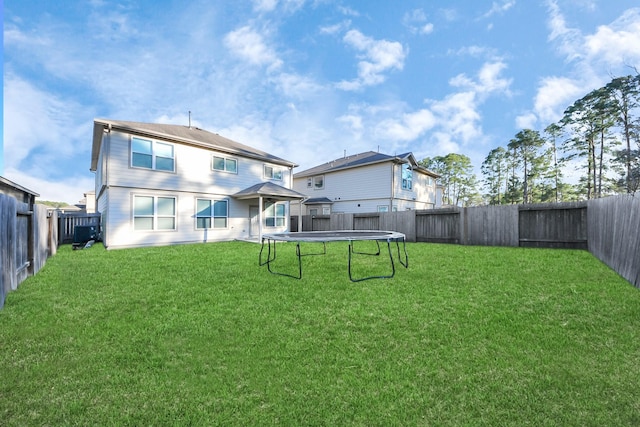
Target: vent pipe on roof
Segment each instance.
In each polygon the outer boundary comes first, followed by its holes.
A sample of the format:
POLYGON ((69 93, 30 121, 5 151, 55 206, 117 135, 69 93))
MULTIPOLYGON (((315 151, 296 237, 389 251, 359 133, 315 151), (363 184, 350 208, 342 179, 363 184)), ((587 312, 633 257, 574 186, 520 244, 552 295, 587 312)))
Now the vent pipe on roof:
POLYGON ((346 150, 345 148, 343 158, 347 159, 346 158, 346 150))
POLYGON ((189 109, 188 114, 188 126, 190 130, 191 128, 191 112, 189 109))

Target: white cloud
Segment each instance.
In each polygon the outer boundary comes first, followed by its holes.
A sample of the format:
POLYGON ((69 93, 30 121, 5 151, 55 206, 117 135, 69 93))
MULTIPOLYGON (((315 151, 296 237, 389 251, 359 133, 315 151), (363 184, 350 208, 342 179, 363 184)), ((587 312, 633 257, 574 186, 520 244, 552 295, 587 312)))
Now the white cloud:
POLYGON ((531 112, 527 112, 516 117, 516 125, 518 129, 535 129, 537 121, 537 115, 531 112))
POLYGON ((77 203, 83 193, 94 188, 93 180, 89 174, 80 175, 73 172, 78 153, 86 158, 86 167, 82 171, 89 171, 89 161, 91 125, 86 119, 90 111, 85 111, 73 101, 69 101, 35 87, 27 81, 10 74, 5 74, 4 89, 4 103, 11 107, 4 110, 4 157, 5 177, 40 194, 42 199, 77 203))
POLYGON ((282 62, 278 57, 277 53, 265 43, 263 35, 247 25, 242 27, 227 34, 224 38, 225 46, 236 55, 244 59, 253 65, 266 66, 270 68, 279 68, 282 62))
POLYGON ((385 80, 385 72, 395 69, 402 70, 407 53, 402 45, 398 42, 393 42, 385 40, 376 40, 366 36, 357 30, 351 30, 346 33, 343 39, 345 43, 360 52, 357 57, 361 59, 358 64, 358 77, 356 80, 340 82, 337 87, 344 90, 357 90, 364 86, 369 86, 381 83, 385 80))
POLYGON ((431 34, 434 30, 434 24, 430 23, 426 23, 419 29, 420 34, 431 34))
POLYGON ((361 116, 354 114, 346 114, 337 118, 337 122, 343 124, 346 128, 352 135, 356 139, 360 139, 364 132, 365 128, 363 123, 363 119, 361 116))
POLYGON ((262 12, 269 12, 275 10, 278 4, 278 0, 253 0, 253 8, 255 11, 262 12))
POLYGON ((272 12, 279 8, 282 10, 289 12, 293 12, 301 8, 304 4, 306 0, 253 0, 253 10, 257 12, 272 12))
POLYGON ((431 135, 431 141, 430 143, 434 146, 427 148, 422 148, 426 153, 430 153, 430 157, 437 155, 444 155, 450 153, 458 153, 461 151, 460 146, 457 142, 452 139, 452 135, 446 132, 439 131, 435 132, 431 135))
POLYGON ((36 88, 27 81, 15 76, 10 73, 5 75, 4 88, 4 102, 11 107, 4 109, 4 144, 5 166, 9 168, 32 168, 36 170, 45 168, 54 165, 56 161, 52 159, 50 163, 30 164, 23 163, 27 157, 35 152, 40 153, 42 158, 46 154, 55 154, 58 158, 74 154, 81 147, 76 139, 75 121, 81 120, 80 107, 73 102, 61 99, 52 94, 36 88))
POLYGON ((556 0, 548 0, 549 19, 548 22, 550 33, 548 37, 549 41, 556 42, 560 53, 566 56, 568 60, 573 60, 579 57, 580 55, 577 49, 581 42, 581 35, 579 31, 568 27, 565 19, 561 12, 556 0))
POLYGON ((539 123, 545 126, 560 119, 564 110, 575 101, 590 91, 605 84, 611 79, 611 75, 622 75, 629 72, 626 66, 640 63, 640 9, 636 8, 627 10, 617 19, 610 24, 599 26, 593 34, 583 35, 581 31, 568 26, 556 0, 549 0, 547 4, 549 13, 548 23, 549 29, 549 40, 553 43, 557 50, 573 67, 566 76, 548 76, 541 79, 534 101, 533 113, 537 116, 539 123))
POLYGON ((550 124, 558 120, 566 107, 570 105, 574 101, 584 94, 584 90, 582 86, 573 79, 565 77, 547 77, 542 80, 534 100, 534 111, 542 123, 550 124))
POLYGON ((587 35, 584 39, 583 47, 585 60, 594 63, 602 63, 612 66, 616 66, 625 65, 625 62, 636 64, 640 62, 640 9, 631 9, 626 11, 623 15, 608 26, 599 26, 594 35, 587 35))
POLYGON ((430 102, 431 110, 437 118, 439 127, 464 144, 478 140, 482 134, 480 119, 481 117, 478 111, 478 100, 475 93, 471 91, 454 93, 449 95, 442 100, 430 102))
POLYGON ((406 13, 403 17, 403 25, 409 29, 412 33, 417 34, 431 34, 434 30, 434 24, 429 22, 428 21, 427 16, 423 9, 417 9, 406 13))
POLYGON ((324 88, 314 80, 312 78, 296 74, 282 73, 273 79, 273 80, 277 85, 285 96, 293 98, 306 98, 314 95, 323 90, 324 88))
POLYGON ((360 13, 354 9, 349 7, 343 6, 338 6, 338 8, 339 12, 346 16, 359 17, 360 13))
POLYGON ((36 200, 48 201, 65 202, 71 205, 78 203, 86 192, 95 190, 95 181, 93 177, 84 175, 80 176, 70 174, 66 177, 61 178, 54 181, 50 178, 33 176, 30 171, 19 170, 11 168, 5 169, 5 177, 10 180, 40 195, 36 200))
POLYGON ((500 57, 497 53, 496 49, 485 46, 471 45, 460 48, 456 50, 450 49, 447 51, 447 55, 462 56, 470 56, 476 58, 484 58, 495 61, 500 61, 500 57))
POLYGON ((490 10, 481 17, 486 18, 490 17, 493 15, 498 14, 502 14, 510 9, 516 4, 516 0, 504 0, 500 3, 494 1, 490 10))
POLYGON ((501 77, 501 73, 508 66, 502 61, 488 62, 483 64, 477 75, 477 81, 474 81, 465 74, 460 74, 454 77, 450 81, 450 85, 454 87, 458 87, 470 89, 479 94, 491 94, 496 92, 500 93, 509 94, 509 90, 512 80, 501 77))
POLYGON ((402 114, 396 119, 389 119, 381 121, 376 127, 375 133, 383 139, 391 139, 392 141, 405 142, 414 140, 422 136, 427 131, 432 128, 436 123, 436 119, 433 113, 427 109, 422 109, 415 112, 402 114))
POLYGON ((351 21, 350 20, 346 20, 339 23, 333 25, 325 26, 321 26, 318 31, 322 34, 325 34, 332 35, 340 33, 348 29, 351 25, 351 21))

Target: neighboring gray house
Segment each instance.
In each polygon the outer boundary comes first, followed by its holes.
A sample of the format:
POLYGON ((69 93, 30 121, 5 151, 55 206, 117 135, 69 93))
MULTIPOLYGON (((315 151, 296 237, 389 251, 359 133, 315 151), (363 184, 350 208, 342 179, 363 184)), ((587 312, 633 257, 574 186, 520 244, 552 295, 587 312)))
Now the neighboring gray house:
POLYGON ((417 209, 431 209, 440 205, 436 183, 438 175, 420 166, 411 152, 393 156, 371 151, 340 158, 294 174, 293 190, 308 196, 301 206, 302 212, 298 212, 298 204, 292 204, 292 215, 324 215, 336 213, 390 212, 417 209))
POLYGON ((95 172, 96 210, 101 213, 103 241, 107 248, 115 248, 242 239, 260 239, 263 232, 288 231, 290 214, 289 201, 302 201, 304 196, 292 190, 294 163, 195 127, 99 119, 95 119, 90 170, 95 172))

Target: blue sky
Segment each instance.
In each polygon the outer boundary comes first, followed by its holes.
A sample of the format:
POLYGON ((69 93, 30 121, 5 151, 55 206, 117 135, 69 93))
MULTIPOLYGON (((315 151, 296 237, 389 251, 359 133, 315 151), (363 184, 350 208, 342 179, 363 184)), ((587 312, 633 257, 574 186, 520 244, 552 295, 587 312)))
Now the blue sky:
POLYGON ((371 150, 391 154, 412 151, 418 159, 456 152, 469 156, 477 170, 491 149, 505 145, 522 128, 542 129, 558 119, 563 110, 574 101, 615 77, 634 73, 630 66, 640 69, 640 8, 636 0, 452 0, 448 1, 380 0, 127 0, 117 1, 95 0, 4 0, 4 95, 3 176, 40 194, 42 199, 77 203, 86 191, 94 189, 94 175, 89 171, 93 118, 186 124, 191 110, 192 124, 298 163, 297 171, 349 154, 371 150))

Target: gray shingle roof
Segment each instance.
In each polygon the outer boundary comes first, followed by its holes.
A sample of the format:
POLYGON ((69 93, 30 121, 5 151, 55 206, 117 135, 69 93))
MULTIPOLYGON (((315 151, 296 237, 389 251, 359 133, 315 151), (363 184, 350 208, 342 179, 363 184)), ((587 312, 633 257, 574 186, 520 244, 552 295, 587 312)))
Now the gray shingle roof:
POLYGON ((315 198, 310 198, 302 202, 306 205, 319 204, 332 204, 335 202, 326 197, 317 197, 315 198))
POLYGON ((233 194, 233 197, 240 199, 256 198, 259 196, 268 197, 283 200, 300 200, 306 197, 304 194, 286 188, 271 182, 262 182, 251 186, 237 193, 233 194))
POLYGON ((124 121, 105 119, 95 119, 91 170, 95 170, 97 162, 103 130, 108 128, 120 130, 134 134, 200 146, 236 155, 254 158, 289 167, 296 167, 297 164, 257 149, 232 140, 200 128, 178 125, 124 121))
MULTIPOLYGON (((300 178, 318 175, 330 172, 357 167, 384 162, 394 162, 403 163, 408 162, 410 157, 413 158, 413 153, 409 152, 393 156, 371 151, 365 152, 336 159, 331 161, 294 174, 294 178, 300 178)), ((438 175, 430 171, 415 164, 413 168, 438 178, 438 175)))

